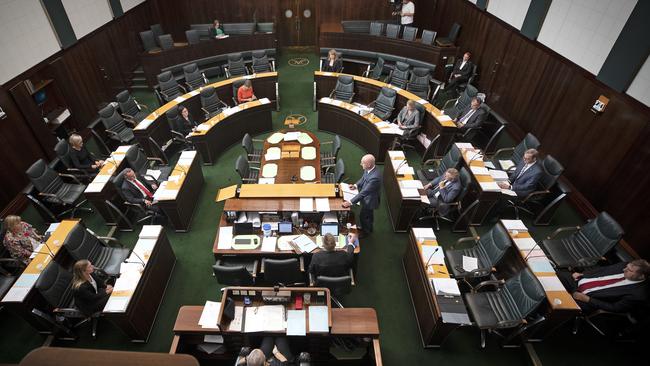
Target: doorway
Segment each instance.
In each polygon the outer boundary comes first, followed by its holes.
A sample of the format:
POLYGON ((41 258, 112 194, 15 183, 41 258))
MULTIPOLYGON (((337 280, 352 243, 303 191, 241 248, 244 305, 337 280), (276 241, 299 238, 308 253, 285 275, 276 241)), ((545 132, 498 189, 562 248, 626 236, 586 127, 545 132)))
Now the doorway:
POLYGON ((315 0, 279 0, 278 37, 280 47, 312 47, 316 45, 316 12, 315 0))

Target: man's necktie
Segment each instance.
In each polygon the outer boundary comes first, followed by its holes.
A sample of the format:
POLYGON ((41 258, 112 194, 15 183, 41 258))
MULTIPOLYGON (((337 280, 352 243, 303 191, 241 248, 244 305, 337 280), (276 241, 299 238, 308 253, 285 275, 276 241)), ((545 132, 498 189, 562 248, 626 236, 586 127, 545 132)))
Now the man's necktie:
POLYGON ((142 184, 136 179, 134 179, 134 182, 139 189, 143 191, 148 198, 153 198, 153 194, 142 184))

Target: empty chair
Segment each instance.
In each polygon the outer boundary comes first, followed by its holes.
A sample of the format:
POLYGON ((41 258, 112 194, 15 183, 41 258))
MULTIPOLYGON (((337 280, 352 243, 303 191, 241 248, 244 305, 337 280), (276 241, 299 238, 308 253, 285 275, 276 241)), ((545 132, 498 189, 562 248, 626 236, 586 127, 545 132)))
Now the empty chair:
POLYGON ((238 173, 242 180, 242 183, 256 183, 258 180, 260 171, 259 167, 252 167, 247 159, 245 155, 241 155, 236 159, 235 169, 238 173))
POLYGON ((401 26, 397 24, 387 24, 386 27, 386 37, 389 38, 398 39, 401 27, 401 26))
POLYGON ((339 136, 335 135, 333 141, 323 142, 321 144, 321 166, 327 165, 331 165, 336 163, 338 154, 341 148, 341 141, 339 136), (323 147, 326 145, 331 145, 331 149, 329 151, 323 147))
POLYGON ((321 175, 321 182, 324 183, 334 184, 335 183, 340 183, 345 173, 345 165, 343 159, 338 159, 334 166, 334 170, 332 171, 329 169, 330 165, 321 166, 327 169, 325 173, 321 175))
POLYGON ((215 265, 213 265, 213 273, 219 283, 228 286, 249 286, 255 284, 256 276, 259 262, 256 260, 251 260, 228 257, 216 261, 215 265))
POLYGON ((543 247, 557 267, 565 268, 586 267, 593 266, 602 259, 604 255, 612 249, 619 241, 623 237, 624 232, 620 225, 606 212, 601 212, 595 219, 588 221, 583 227, 559 228, 543 242, 543 247), (559 239, 554 239, 558 234, 567 230, 572 230, 576 232, 567 237, 559 239))
POLYGON ((513 169, 520 163, 523 158, 524 152, 530 149, 538 149, 540 145, 539 140, 535 136, 530 133, 528 133, 520 143, 513 148, 504 148, 497 150, 490 160, 497 169, 504 170, 508 170, 513 169), (512 162, 511 166, 506 165, 501 163, 508 161, 512 162), (510 151, 510 155, 506 154, 510 151))
POLYGON ((545 320, 543 316, 535 316, 534 312, 546 299, 546 294, 541 284, 529 269, 524 269, 506 281, 486 281, 477 286, 475 290, 488 285, 498 286, 496 291, 467 293, 465 297, 465 303, 474 322, 481 332, 481 347, 484 348, 487 332, 504 338, 504 344, 508 344, 513 338, 522 334, 527 329, 545 320), (516 328, 507 336, 500 332, 504 329, 511 329, 516 328))
POLYGON ((200 40, 200 35, 197 29, 191 29, 185 31, 186 38, 189 45, 199 44, 200 40))
POLYGON ((421 38, 421 43, 427 45, 433 45, 437 34, 437 32, 429 30, 423 30, 421 38))
POLYGON ((173 48, 174 46, 174 42, 172 36, 168 34, 163 34, 165 35, 158 36, 158 43, 160 46, 162 50, 168 50, 173 48))
POLYGON ((158 37, 164 35, 164 32, 162 26, 159 24, 152 24, 154 25, 150 25, 150 29, 152 32, 157 42, 158 38, 158 37))
POLYGON ((383 32, 384 24, 382 23, 375 22, 371 22, 370 25, 370 35, 377 36, 381 36, 383 32))
POLYGON ((254 139, 247 132, 242 139, 242 146, 246 152, 249 161, 254 162, 260 162, 263 151, 262 147, 257 147, 253 144, 256 142, 260 143, 265 141, 264 140, 254 139))
POLYGON ((229 78, 236 76, 243 76, 249 74, 248 70, 245 65, 243 57, 241 53, 234 53, 228 55, 227 67, 225 69, 226 77, 229 78))
POLYGON ((303 257, 302 256, 298 258, 276 259, 263 258, 261 264, 261 272, 264 276, 264 282, 268 285, 278 285, 282 286, 297 285, 306 285, 306 277, 304 267, 303 257))
POLYGON ((145 51, 148 52, 153 52, 160 51, 160 47, 158 45, 156 37, 154 34, 154 32, 150 30, 146 30, 146 31, 139 32, 140 38, 142 42, 145 51))
POLYGON ((200 94, 201 108, 205 115, 205 121, 215 116, 220 113, 223 109, 228 107, 218 96, 214 87, 209 86, 202 89, 200 94))
POLYGON ((404 40, 410 41, 414 41, 415 39, 417 34, 418 28, 416 27, 405 26, 401 38, 404 40))
POLYGON ((335 277, 325 276, 318 276, 312 281, 313 286, 320 287, 324 287, 330 289, 330 298, 332 302, 340 308, 344 308, 340 301, 342 297, 350 293, 355 283, 352 270, 350 270, 350 275, 346 276, 335 277))
POLYGON ((433 71, 427 68, 420 67, 416 67, 412 69, 406 90, 426 100, 430 99, 431 88, 430 86, 431 74, 433 71))
POLYGON ((474 237, 463 238, 458 240, 457 244, 467 241, 473 241, 474 245, 470 248, 445 250, 445 255, 453 274, 454 278, 466 280, 473 278, 480 278, 489 277, 493 269, 503 258, 506 252, 511 246, 511 239, 506 229, 499 222, 486 233, 482 235, 478 239, 474 237), (478 268, 471 270, 465 270, 463 267, 463 257, 469 257, 476 258, 478 263, 478 268))
POLYGON ((551 194, 551 190, 564 171, 564 167, 554 158, 550 155, 548 155, 538 163, 542 166, 542 175, 535 190, 524 197, 510 197, 508 203, 515 209, 515 217, 519 220, 519 212, 523 211, 531 215, 535 215, 533 206, 539 207, 543 205, 544 196, 551 194))
POLYGON ((166 71, 157 75, 158 86, 155 90, 157 96, 160 104, 162 105, 187 92, 184 87, 180 85, 174 77, 171 71, 166 71))
MULTIPOLYGON (((15 282, 21 274, 25 265, 22 261, 16 258, 11 258, 7 256, 2 255, 0 258, 0 298, 4 298, 15 282)), ((4 242, 4 232, 0 236, 0 243, 4 242)), ((0 253, 5 249, 0 247, 0 253)), ((0 306, 0 311, 2 308, 0 306)))
POLYGON ((405 89, 408 81, 410 77, 410 65, 404 62, 398 61, 386 80, 386 82, 400 88, 405 89))
POLYGON ((274 23, 272 22, 261 22, 263 23, 258 22, 256 25, 256 31, 259 33, 273 33, 274 31, 274 23))
POLYGON ((183 72, 186 86, 189 91, 197 89, 208 83, 208 81, 204 74, 199 69, 197 63, 192 63, 187 65, 183 66, 183 72))
POLYGON ((128 90, 124 90, 116 95, 116 100, 118 104, 120 110, 123 117, 131 122, 136 125, 149 115, 148 108, 146 105, 138 103, 129 92, 128 90))
POLYGON ((472 98, 478 96, 478 90, 472 85, 468 84, 466 88, 460 95, 458 98, 447 100, 444 104, 443 109, 447 115, 453 119, 457 118, 471 103, 472 98))
POLYGON ((123 247, 115 238, 99 238, 90 232, 82 225, 76 225, 66 237, 63 244, 67 251, 75 261, 83 259, 88 259, 96 268, 100 268, 110 276, 118 276, 120 273, 120 266, 130 255, 130 249, 123 247), (106 240, 117 243, 119 247, 109 247, 101 241, 106 240))
POLYGON ((364 75, 364 77, 373 78, 371 79, 379 80, 381 77, 383 73, 384 67, 385 62, 383 58, 379 57, 378 57, 377 61, 372 67, 369 65, 364 75))
POLYGON ((252 65, 251 67, 254 73, 270 72, 275 70, 275 66, 273 62, 268 60, 267 56, 266 51, 262 50, 252 51, 252 65))
POLYGON ((157 184, 166 180, 170 175, 172 168, 164 164, 163 163, 162 159, 153 157, 147 157, 143 150, 137 145, 133 145, 125 152, 125 157, 129 165, 135 172, 151 182, 157 184), (155 176, 148 174, 149 170, 156 175, 155 176))
POLYGON ((418 170, 416 173, 419 179, 425 184, 442 175, 448 168, 458 168, 460 164, 460 159, 462 158, 462 154, 459 148, 455 144, 450 147, 448 152, 440 159, 428 159, 422 162, 422 169, 418 170))
POLYGON ((373 114, 378 117, 385 121, 390 119, 394 109, 395 102, 397 98, 397 92, 393 89, 386 87, 382 87, 375 101, 368 105, 374 107, 372 111, 373 114))
POLYGON ((334 99, 343 101, 351 103, 355 95, 354 90, 354 80, 352 76, 348 75, 341 75, 337 77, 337 82, 334 89, 330 94, 329 97, 334 99))
POLYGON ((457 37, 461 27, 458 23, 454 22, 447 37, 441 37, 436 40, 436 44, 440 46, 453 46, 457 37))
POLYGON ((70 213, 70 217, 74 217, 77 210, 82 210, 92 212, 92 209, 80 207, 86 202, 82 197, 83 193, 86 189, 86 185, 81 184, 76 177, 69 175, 63 175, 53 170, 43 159, 39 159, 28 168, 26 173, 36 192, 35 194, 28 193, 27 197, 36 204, 49 209, 48 206, 54 206, 60 208, 61 212, 55 217, 62 217, 70 213), (63 181, 62 177, 70 177, 75 183, 67 183, 63 181))
POLYGON ((127 126, 125 120, 110 103, 109 104, 98 112, 100 118, 105 128, 106 132, 112 140, 116 141, 121 144, 127 144, 134 140, 133 130, 127 126))
POLYGON ((491 109, 488 114, 488 115, 481 128, 472 136, 471 143, 489 156, 493 155, 496 151, 495 148, 500 136, 506 129, 508 122, 500 115, 491 109))

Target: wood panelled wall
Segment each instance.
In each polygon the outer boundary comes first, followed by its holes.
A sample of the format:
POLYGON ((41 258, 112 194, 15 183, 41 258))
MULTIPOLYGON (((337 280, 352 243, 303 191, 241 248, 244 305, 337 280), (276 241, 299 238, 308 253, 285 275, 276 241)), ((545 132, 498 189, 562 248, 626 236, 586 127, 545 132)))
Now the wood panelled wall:
MULTIPOLYGON (((344 20, 382 20, 391 19, 392 7, 388 0, 330 0, 326 1, 318 0, 318 17, 320 23, 335 23, 344 20)), ((418 0, 420 2, 429 0, 418 0)))
POLYGON ((421 18, 430 21, 425 25, 445 35, 455 20, 463 26, 457 43, 464 50, 470 50, 479 66, 479 89, 487 94, 487 103, 511 122, 510 130, 517 138, 528 132, 535 134, 542 143, 541 150, 556 157, 565 167, 565 175, 580 193, 571 196, 586 215, 593 216, 597 211, 606 210, 617 219, 626 231, 625 239, 642 256, 650 259, 650 244, 645 230, 650 222, 650 195, 648 191, 650 185, 650 108, 623 93, 618 93, 600 82, 593 75, 539 43, 525 38, 518 31, 487 12, 482 11, 468 1, 452 0, 437 0, 430 14, 421 18), (589 110, 599 95, 604 95, 611 99, 604 113, 597 115, 589 110), (590 204, 596 210, 590 212, 590 204))
POLYGON ((0 190, 0 205, 3 209, 3 214, 17 211, 21 202, 14 200, 28 183, 25 171, 33 162, 40 158, 48 159, 54 155, 50 148, 55 144, 55 138, 40 118, 40 112, 21 110, 10 90, 14 88, 22 88, 21 82, 35 75, 45 78, 52 78, 60 90, 71 113, 69 128, 81 131, 97 116, 97 105, 112 100, 117 92, 127 87, 131 72, 138 64, 138 53, 141 48, 138 32, 154 23, 155 18, 149 2, 145 2, 80 40, 68 49, 61 51, 4 84, 0 89, 0 105, 7 114, 7 118, 0 121, 0 157, 0 171, 4 172, 0 190), (42 143, 43 136, 49 141, 42 143), (17 206, 9 206, 13 202, 17 206))

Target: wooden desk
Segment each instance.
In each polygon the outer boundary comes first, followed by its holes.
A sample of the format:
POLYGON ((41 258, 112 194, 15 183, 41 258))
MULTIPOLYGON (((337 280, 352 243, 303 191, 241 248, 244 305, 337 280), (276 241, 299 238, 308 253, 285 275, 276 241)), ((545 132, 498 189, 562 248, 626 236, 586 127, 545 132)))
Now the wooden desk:
POLYGON ((403 259, 403 265, 423 346, 427 348, 436 348, 441 347, 444 341, 452 331, 463 324, 445 321, 442 313, 453 313, 466 318, 469 323, 464 302, 461 296, 447 297, 440 295, 436 295, 430 281, 433 278, 450 278, 449 271, 445 265, 431 265, 425 268, 426 261, 422 255, 422 245, 438 245, 432 230, 429 237, 417 238, 413 228, 409 234, 409 239, 403 259), (421 244, 418 239, 425 239, 421 244))
POLYGON ((68 235, 77 225, 81 225, 78 219, 61 221, 39 252, 30 262, 22 273, 1 301, 2 306, 16 315, 20 316, 37 330, 42 333, 47 333, 52 330, 51 326, 43 323, 40 319, 32 315, 31 311, 35 308, 43 310, 50 307, 47 302, 34 287, 35 284, 43 271, 52 260, 58 263, 64 262, 69 255, 66 251, 61 249, 68 235))
POLYGON ((455 57, 459 52, 459 47, 441 47, 423 44, 418 41, 409 41, 398 39, 393 39, 383 36, 375 36, 368 34, 348 33, 327 31, 331 29, 321 30, 319 38, 319 47, 323 48, 346 49, 353 49, 371 52, 384 53, 436 64, 435 77, 440 80, 444 80, 445 76, 444 65, 448 63, 448 58, 455 57))
POLYGON ((460 148, 463 155, 461 162, 461 166, 468 170, 472 179, 467 192, 461 203, 464 208, 473 207, 473 212, 463 217, 463 222, 458 225, 466 227, 470 225, 481 226, 496 203, 504 197, 500 188, 496 185, 496 181, 488 174, 477 174, 471 171, 471 167, 485 168, 485 164, 480 158, 476 158, 475 155, 479 150, 460 148), (497 188, 491 188, 490 185, 497 188))
MULTIPOLYGON (((204 113, 201 109, 200 94, 201 89, 197 89, 181 96, 165 104, 152 112, 134 128, 134 135, 136 140, 148 156, 157 156, 149 141, 150 136, 161 147, 171 138, 170 126, 165 115, 166 111, 179 104, 185 106, 197 121, 203 121, 204 113)), ((266 98, 270 101, 271 106, 269 110, 277 107, 277 71, 252 75, 232 78, 207 85, 214 87, 219 98, 228 105, 232 105, 233 90, 232 86, 233 82, 246 78, 252 81, 256 96, 261 99, 266 98)), ((222 149, 227 148, 243 136, 240 130, 247 131, 243 126, 233 131, 233 127, 227 128, 220 125, 220 133, 227 136, 223 140, 228 143, 222 149), (225 130, 221 130, 222 126, 225 130)), ((213 118, 206 123, 211 126, 225 119, 237 119, 243 116, 236 113, 232 116, 228 117, 222 114, 213 118)), ((251 134, 253 134, 270 130, 270 126, 261 131, 256 127, 262 123, 250 123, 251 134)), ((248 116, 250 121, 256 116, 248 116)), ((228 126, 231 123, 223 123, 228 126)), ((210 164, 214 161, 210 160, 210 164)))
POLYGON ((41 347, 32 351, 21 360, 19 366, 59 366, 63 364, 67 366, 112 366, 116 365, 125 366, 199 366, 198 362, 193 356, 181 354, 174 355, 165 353, 147 352, 133 352, 117 351, 94 349, 86 349, 50 347, 41 347))
POLYGON ((282 140, 274 144, 269 141, 276 133, 265 140, 261 160, 260 178, 262 178, 263 167, 268 163, 277 164, 277 173, 273 182, 280 184, 285 183, 320 183, 321 179, 320 148, 320 143, 317 137, 312 133, 308 131, 290 130, 282 130, 277 133, 298 132, 308 135, 312 142, 307 143, 302 143, 298 141, 286 141, 282 140), (315 176, 314 180, 303 180, 301 177, 301 169, 306 166, 310 166, 314 168, 315 176), (279 160, 267 161, 265 156, 270 148, 280 148, 282 156, 279 160), (313 147, 316 151, 314 159, 310 160, 304 159, 302 152, 303 147, 313 147))
POLYGON ((183 151, 178 161, 167 181, 161 183, 154 196, 158 206, 166 215, 170 223, 176 232, 188 232, 204 183, 204 179, 202 171, 196 151, 183 151))
POLYGON ((288 198, 311 197, 337 197, 337 189, 335 184, 275 184, 271 185, 265 184, 243 184, 239 190, 239 198, 288 198))
POLYGON ((394 232, 406 232, 409 228, 414 217, 425 204, 422 200, 421 196, 415 197, 404 197, 400 184, 401 181, 411 181, 416 180, 413 175, 407 174, 397 174, 396 168, 408 167, 408 163, 405 159, 404 151, 387 151, 385 160, 383 178, 383 185, 386 195, 389 216, 394 232))
POLYGON ((156 76, 165 68, 212 56, 252 50, 267 49, 276 48, 276 34, 258 33, 260 34, 232 36, 224 39, 211 39, 202 41, 197 44, 174 48, 155 53, 144 52, 139 55, 141 64, 149 87, 153 87, 157 82, 156 76))
POLYGON ((103 316, 111 321, 127 335, 134 342, 147 342, 168 284, 175 266, 176 258, 163 227, 159 225, 144 225, 132 254, 127 260, 130 263, 144 262, 144 269, 138 278, 134 286, 130 279, 123 275, 116 281, 115 288, 121 288, 120 280, 128 281, 128 289, 120 291, 115 290, 111 295, 103 311, 103 316))
MULTIPOLYGON (((377 161, 382 162, 388 148, 396 135, 381 131, 375 125, 380 119, 371 115, 361 116, 346 104, 337 103, 333 104, 320 102, 316 103, 319 110, 319 129, 339 134, 354 141, 376 157, 377 161)), ((388 87, 397 91, 397 98, 393 114, 395 117, 406 104, 408 100, 412 100, 422 105, 426 111, 423 121, 422 130, 430 141, 439 135, 434 151, 433 157, 442 157, 448 150, 458 129, 453 121, 447 120, 436 107, 412 93, 377 80, 354 75, 350 75, 355 79, 355 94, 354 101, 367 105, 375 100, 382 87, 388 87)), ((335 87, 338 76, 343 74, 315 71, 314 80, 316 87, 315 101, 319 101, 323 98, 328 96, 335 87)), ((417 148, 423 151, 424 147, 420 144, 415 144, 417 148)))

